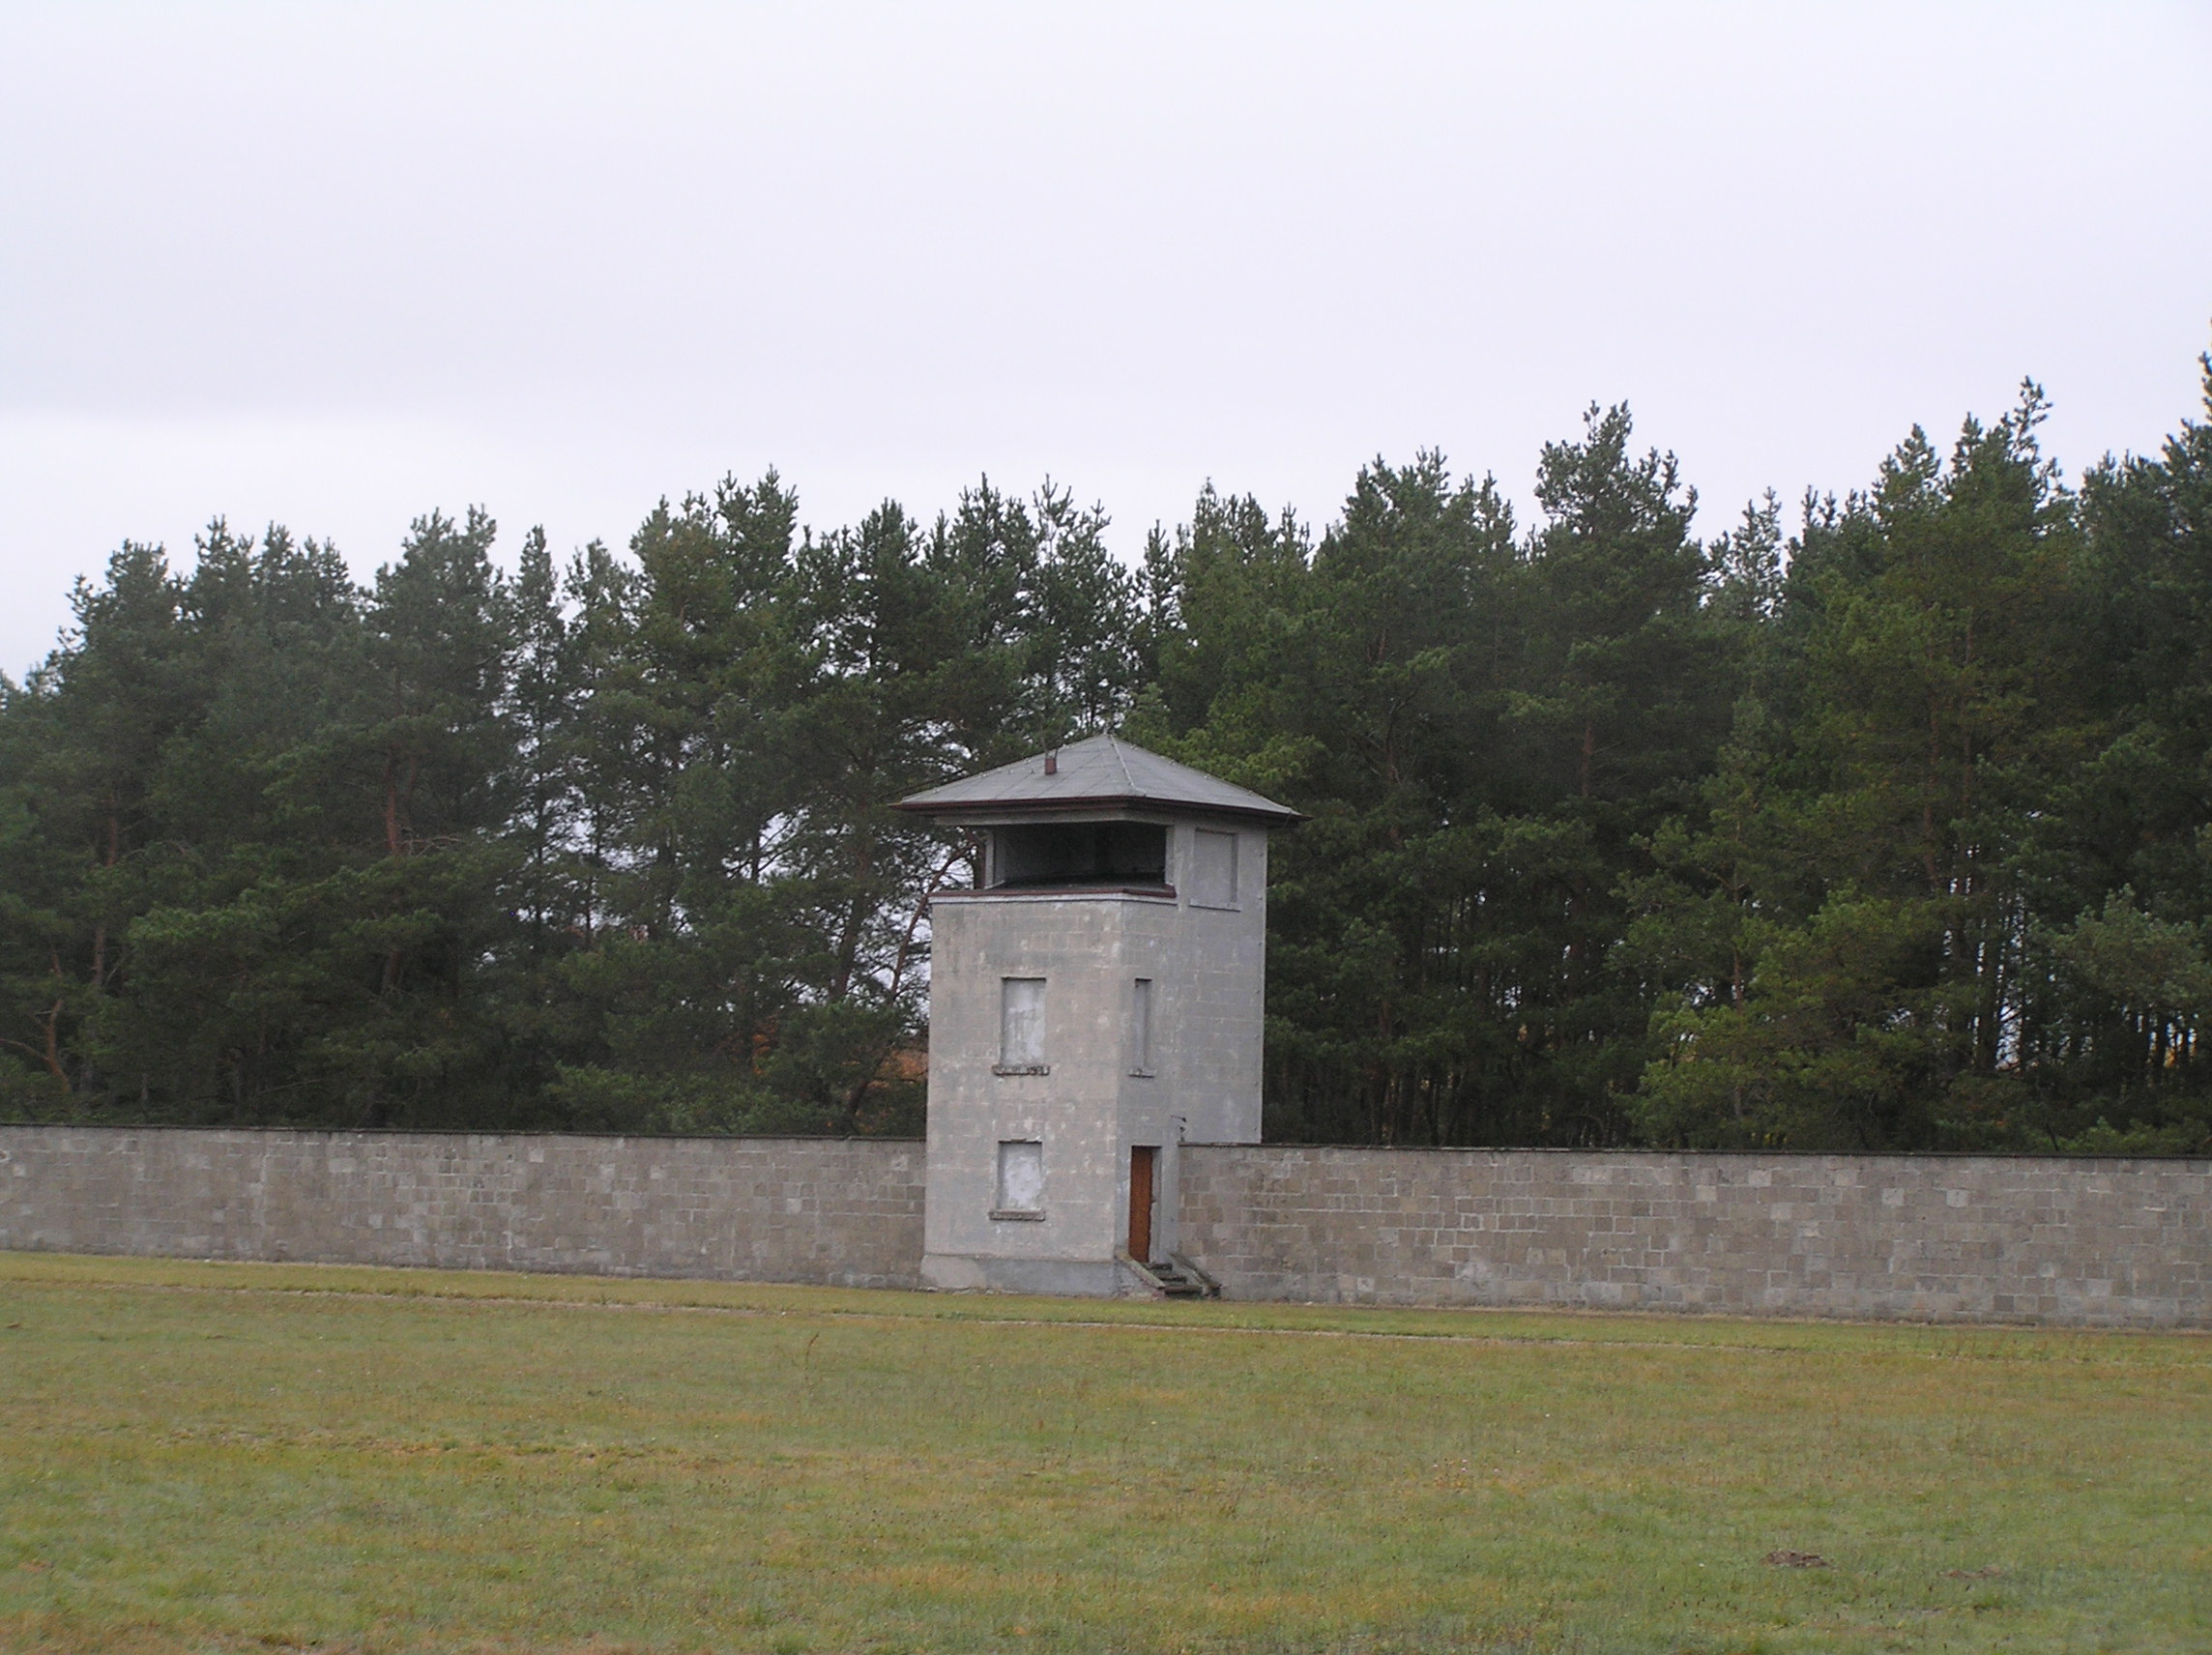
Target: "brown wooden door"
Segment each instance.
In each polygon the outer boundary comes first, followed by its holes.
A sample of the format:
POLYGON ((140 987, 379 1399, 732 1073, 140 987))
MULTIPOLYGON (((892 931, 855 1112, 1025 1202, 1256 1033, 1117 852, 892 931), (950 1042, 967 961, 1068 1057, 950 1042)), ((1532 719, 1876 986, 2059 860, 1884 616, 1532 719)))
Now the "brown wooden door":
POLYGON ((1155 1183, 1154 1173, 1157 1150, 1154 1147, 1137 1146, 1130 1149, 1128 1253, 1140 1263, 1151 1263, 1155 1183))

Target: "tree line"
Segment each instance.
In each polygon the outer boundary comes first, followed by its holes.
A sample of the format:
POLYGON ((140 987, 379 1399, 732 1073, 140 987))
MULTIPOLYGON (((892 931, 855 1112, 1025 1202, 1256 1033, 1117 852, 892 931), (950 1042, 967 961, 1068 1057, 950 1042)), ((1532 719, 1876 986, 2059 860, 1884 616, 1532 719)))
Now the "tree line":
POLYGON ((2185 420, 2155 456, 2106 457, 2071 484, 2040 448, 2041 392, 1940 449, 1916 427, 1860 488, 1784 508, 1771 494, 1703 541, 1674 457, 1637 446, 1626 408, 1599 409, 1538 458, 1535 521, 1524 527, 1493 479, 1456 477, 1438 453, 1365 467, 1325 530, 1210 488, 1132 565, 1109 553, 1104 515, 1050 485, 1024 499, 981 482, 932 521, 888 503, 855 525, 816 534, 775 474, 659 506, 620 554, 597 542, 560 562, 535 530, 503 566, 487 515, 424 516, 364 589, 329 543, 212 524, 189 571, 131 542, 73 593, 74 626, 20 685, 0 678, 0 1116, 40 1119, 742 1132, 914 1132, 921 1119, 930 889, 971 877, 969 842, 891 810, 908 792, 1105 727, 1307 812, 1274 852, 1266 1073, 1267 1137, 1348 1142, 2184 1151, 2212 1147, 2212 358, 2204 421, 2185 420))

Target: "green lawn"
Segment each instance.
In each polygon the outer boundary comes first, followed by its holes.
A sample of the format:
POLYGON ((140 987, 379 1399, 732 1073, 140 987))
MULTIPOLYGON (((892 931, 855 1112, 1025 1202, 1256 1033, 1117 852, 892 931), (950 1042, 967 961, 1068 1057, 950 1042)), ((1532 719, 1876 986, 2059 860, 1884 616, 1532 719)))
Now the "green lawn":
POLYGON ((2212 1647, 2212 1339, 1667 1319, 1204 1305, 1112 1305, 530 1276, 179 1263, 0 1254, 0 1645, 10 1650, 920 1650, 2201 1651, 2212 1647), (1827 1567, 1770 1565, 1774 1552, 1817 1553, 1827 1567))

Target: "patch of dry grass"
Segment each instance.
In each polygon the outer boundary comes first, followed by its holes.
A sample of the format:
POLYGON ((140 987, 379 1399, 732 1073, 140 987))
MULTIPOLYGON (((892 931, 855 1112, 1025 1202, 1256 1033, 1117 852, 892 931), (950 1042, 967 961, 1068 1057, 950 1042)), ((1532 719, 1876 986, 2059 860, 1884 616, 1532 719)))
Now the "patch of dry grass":
POLYGON ((2201 1338, 1306 1307, 1079 1304, 684 1283, 0 1255, 0 1645, 26 1650, 1131 1650, 1507 1649, 1586 1651, 2196 1650, 2212 1646, 2212 1342, 2201 1338))

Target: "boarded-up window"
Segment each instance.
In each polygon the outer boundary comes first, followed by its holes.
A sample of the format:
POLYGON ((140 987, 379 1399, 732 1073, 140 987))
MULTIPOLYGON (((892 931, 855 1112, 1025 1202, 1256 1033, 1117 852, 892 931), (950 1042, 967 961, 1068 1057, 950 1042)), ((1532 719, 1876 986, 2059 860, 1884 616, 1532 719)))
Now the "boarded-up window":
POLYGON ((1017 1070, 1038 1070, 1044 1066, 1044 1017, 1045 978, 1004 978, 1002 984, 1002 1032, 1000 1068, 1017 1070))
POLYGON ((1008 1141, 999 1144, 997 1209, 1004 1212, 1034 1212, 1042 1209, 1043 1166, 1041 1142, 1008 1141))
POLYGON ((1134 979, 1131 1011, 1130 1041, 1130 1066, 1136 1073, 1150 1075, 1153 1068, 1153 984, 1151 979, 1134 979))
POLYGON ((1235 833, 1199 829, 1194 832, 1193 867, 1189 892, 1189 901, 1198 907, 1234 908, 1237 901, 1237 837, 1235 833))

